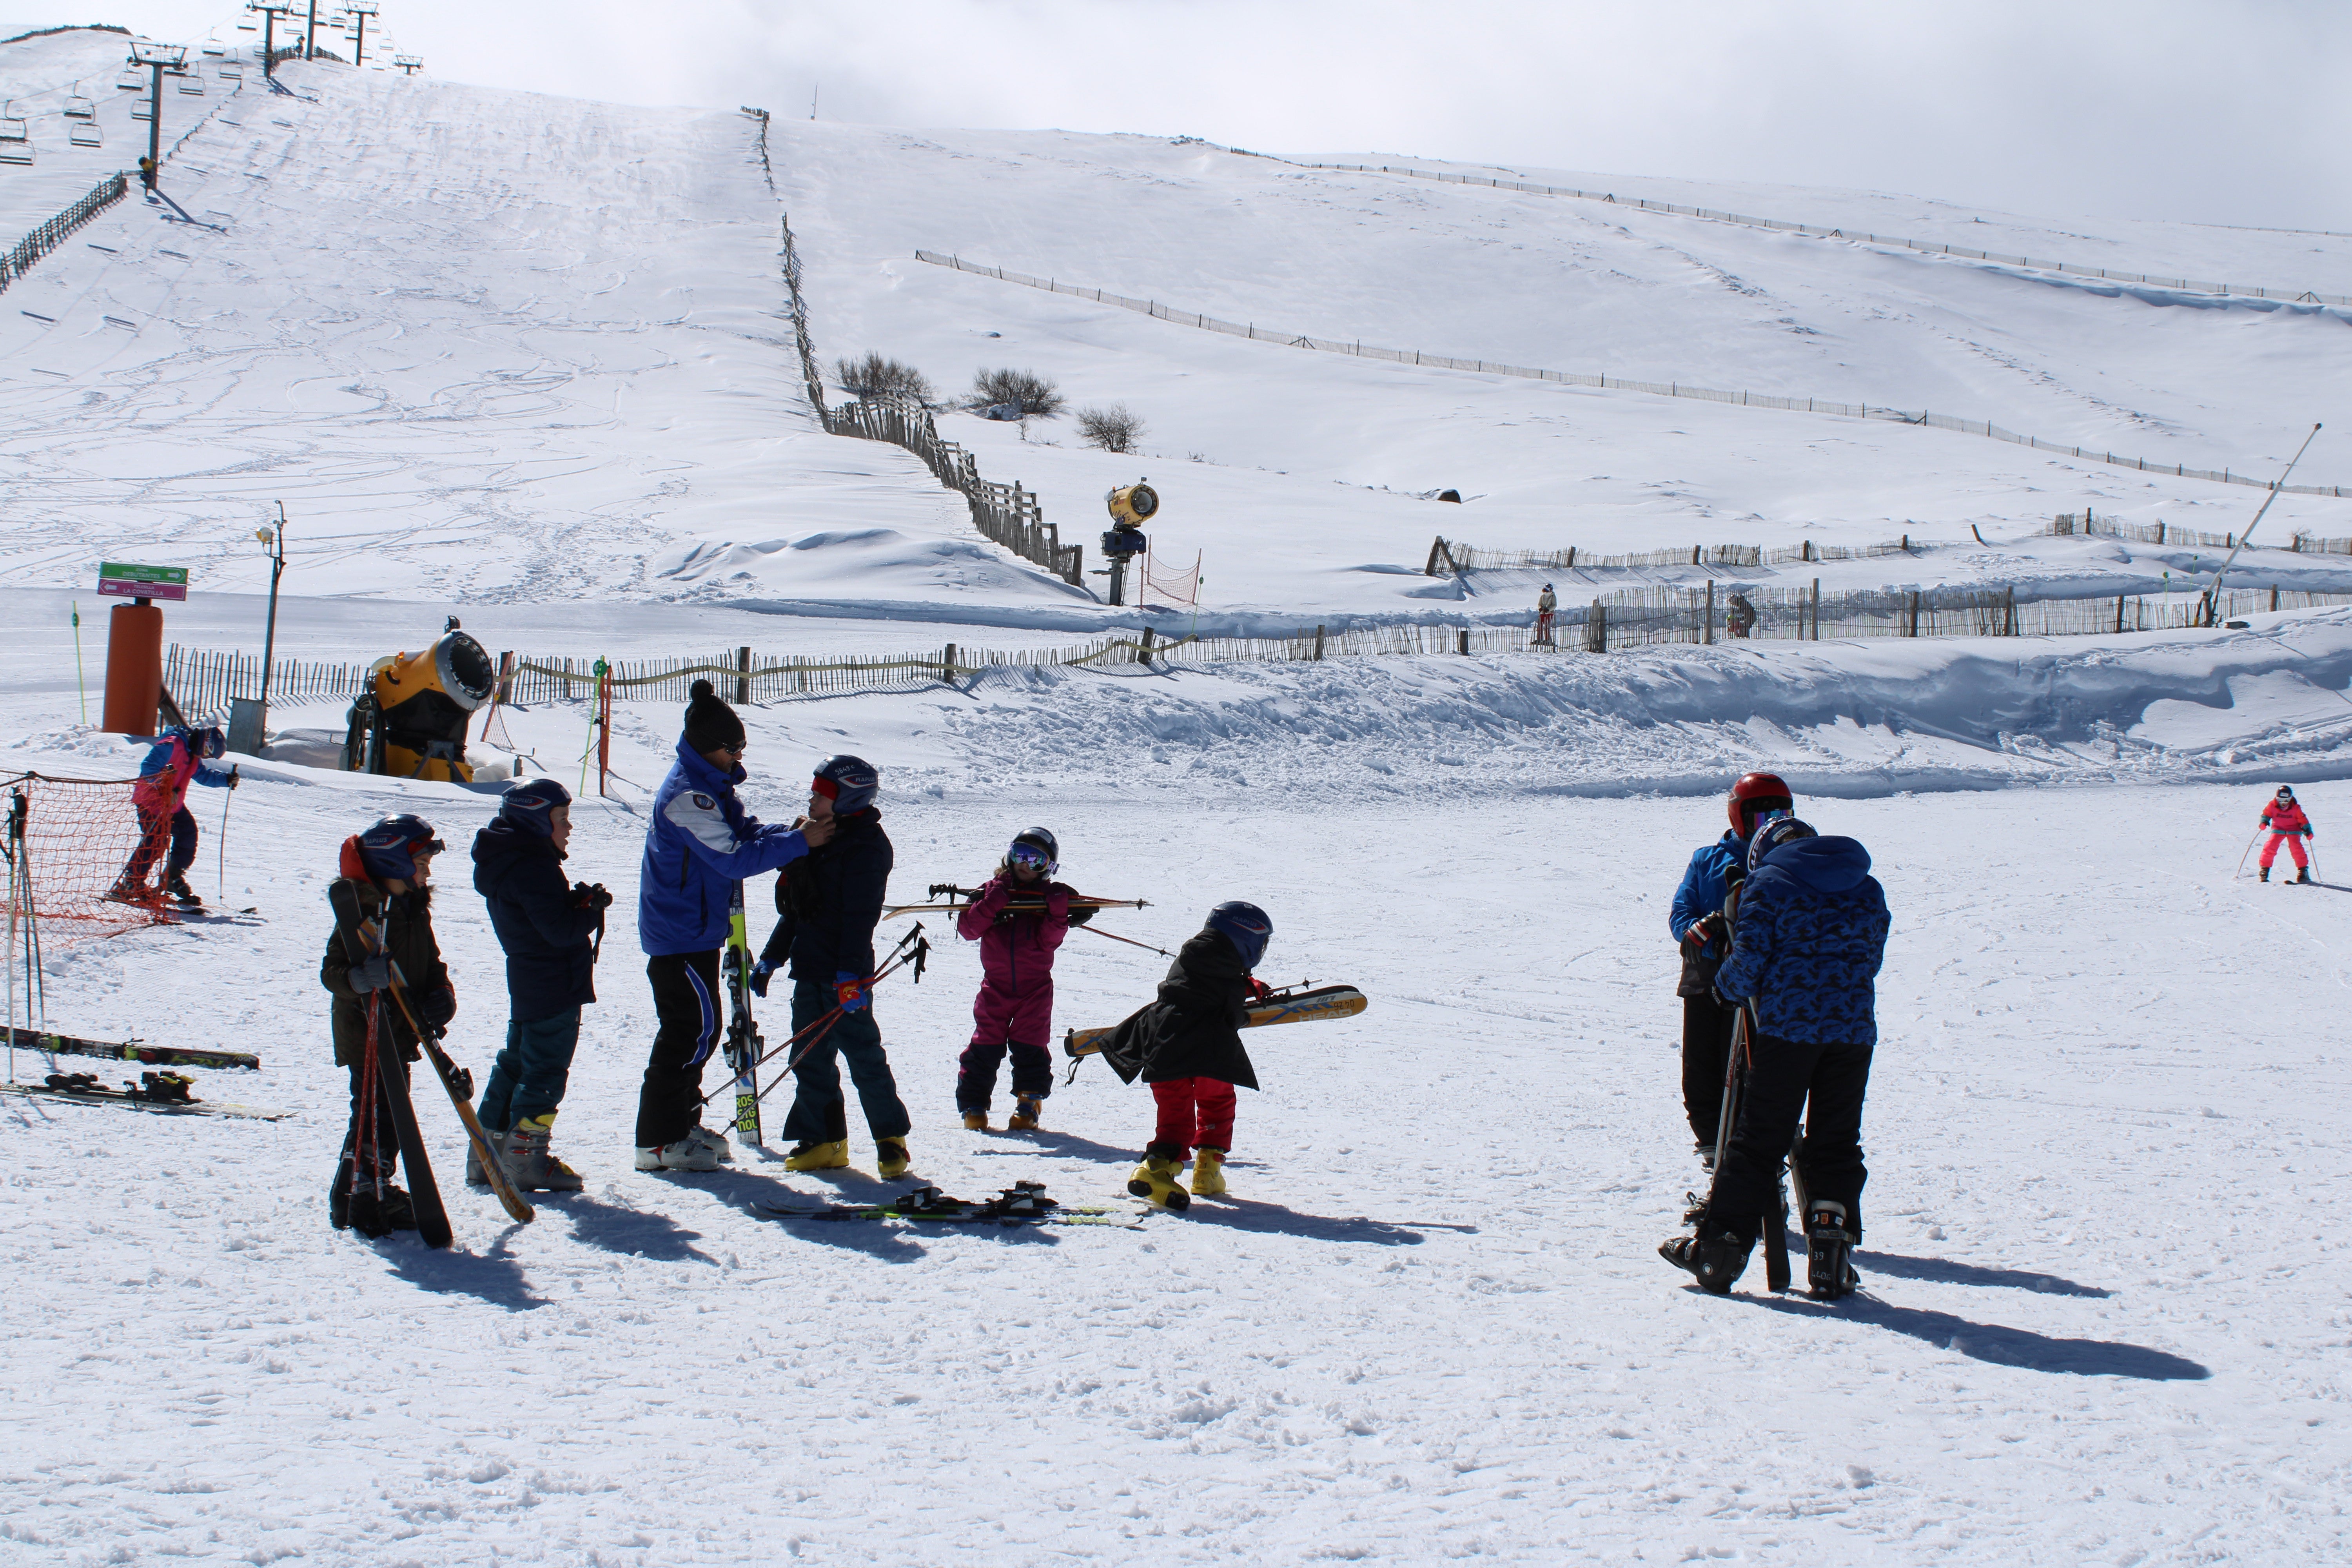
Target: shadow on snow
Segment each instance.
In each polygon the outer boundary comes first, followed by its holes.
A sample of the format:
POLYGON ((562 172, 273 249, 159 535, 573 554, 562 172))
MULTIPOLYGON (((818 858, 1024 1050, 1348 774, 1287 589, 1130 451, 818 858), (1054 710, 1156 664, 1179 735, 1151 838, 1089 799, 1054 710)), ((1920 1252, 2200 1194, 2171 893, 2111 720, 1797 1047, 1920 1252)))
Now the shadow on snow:
MULTIPOLYGON (((1855 1267, 1866 1272, 1939 1283, 2017 1289, 2044 1294, 2102 1300, 2112 1297, 2112 1290, 2081 1284, 2050 1274, 1988 1268, 1939 1258, 1909 1257, 1868 1250, 1855 1253, 1855 1267)), ((1806 1248, 1802 1237, 1792 1238, 1792 1250, 1801 1258, 1806 1248)))
POLYGON ((479 1255, 456 1250, 435 1250, 423 1247, 410 1233, 403 1233, 404 1244, 389 1244, 389 1238, 371 1244, 391 1263, 394 1277, 436 1294, 467 1295, 510 1311, 530 1310, 551 1303, 531 1291, 520 1264, 508 1250, 508 1241, 520 1226, 509 1226, 487 1251, 479 1255))
POLYGON ((1241 1199, 1197 1199, 1181 1217, 1192 1223, 1212 1222, 1235 1231, 1289 1236, 1325 1241, 1399 1246, 1420 1245, 1425 1238, 1422 1231, 1440 1229, 1475 1235, 1476 1226, 1414 1221, 1418 1228, 1361 1216, 1331 1217, 1303 1215, 1276 1205, 1241 1199))
POLYGON ((1973 1322, 1946 1312, 1895 1306, 1864 1295, 1833 1306, 1772 1297, 1748 1298, 1769 1310, 1803 1316, 1832 1317, 1875 1325, 1985 1363, 2040 1372, 2082 1375, 2107 1375, 2155 1381, 2201 1380, 2212 1375, 2209 1367, 2169 1352, 2122 1342, 2083 1339, 2058 1339, 2008 1326, 1973 1322))
POLYGON ((581 1194, 536 1194, 541 1205, 564 1214, 571 1222, 572 1238, 585 1245, 617 1255, 636 1257, 655 1261, 697 1261, 711 1263, 716 1260, 690 1244, 702 1238, 701 1234, 686 1228, 666 1215, 599 1201, 581 1194))

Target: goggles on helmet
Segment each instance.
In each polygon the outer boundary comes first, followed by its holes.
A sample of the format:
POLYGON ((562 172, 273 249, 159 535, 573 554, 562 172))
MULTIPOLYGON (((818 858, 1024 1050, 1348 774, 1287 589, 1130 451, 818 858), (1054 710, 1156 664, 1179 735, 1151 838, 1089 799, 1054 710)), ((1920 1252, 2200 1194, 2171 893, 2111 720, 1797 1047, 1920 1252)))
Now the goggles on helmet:
POLYGON ((1041 847, 1024 841, 1014 843, 1009 849, 1007 858, 1013 867, 1034 870, 1044 875, 1050 875, 1058 869, 1057 863, 1049 858, 1041 847))

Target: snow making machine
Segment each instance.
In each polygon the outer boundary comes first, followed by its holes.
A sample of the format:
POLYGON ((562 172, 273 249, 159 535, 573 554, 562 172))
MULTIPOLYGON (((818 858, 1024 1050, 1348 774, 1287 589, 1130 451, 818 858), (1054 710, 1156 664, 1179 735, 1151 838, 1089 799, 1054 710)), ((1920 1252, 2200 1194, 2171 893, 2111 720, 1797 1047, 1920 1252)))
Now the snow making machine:
POLYGON ((1160 510, 1160 499, 1148 482, 1139 481, 1134 485, 1115 489, 1106 493, 1105 500, 1113 526, 1100 536, 1100 545, 1109 563, 1109 604, 1122 606, 1127 571, 1131 559, 1147 552, 1149 542, 1141 528, 1160 510))
POLYGON ((439 782, 472 783, 473 771, 464 756, 469 718, 491 697, 497 679, 493 660, 482 645, 463 631, 453 616, 440 638, 420 653, 403 652, 374 661, 367 688, 350 709, 343 756, 345 770, 439 782))

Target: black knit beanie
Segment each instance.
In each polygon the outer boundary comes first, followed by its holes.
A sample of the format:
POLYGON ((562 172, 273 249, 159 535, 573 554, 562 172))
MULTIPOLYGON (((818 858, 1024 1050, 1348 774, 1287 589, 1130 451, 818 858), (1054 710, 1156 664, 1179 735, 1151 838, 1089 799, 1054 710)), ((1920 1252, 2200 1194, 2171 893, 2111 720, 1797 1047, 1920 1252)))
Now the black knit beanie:
POLYGON ((717 696, 710 682, 698 679, 690 687, 691 698, 685 715, 684 737, 691 750, 703 754, 715 750, 740 747, 745 741, 744 726, 731 706, 717 696))

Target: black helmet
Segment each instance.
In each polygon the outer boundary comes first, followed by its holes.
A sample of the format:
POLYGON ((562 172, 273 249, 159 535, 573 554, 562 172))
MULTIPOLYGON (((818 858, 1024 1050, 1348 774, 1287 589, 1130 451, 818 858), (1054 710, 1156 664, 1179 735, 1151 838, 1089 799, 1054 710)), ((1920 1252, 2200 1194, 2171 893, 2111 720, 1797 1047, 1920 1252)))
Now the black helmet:
POLYGON ((1024 845, 1034 847, 1044 855, 1043 871, 1049 876, 1058 871, 1058 843, 1053 833, 1045 827, 1034 826, 1024 830, 1015 837, 1008 852, 1008 858, 1024 845))

